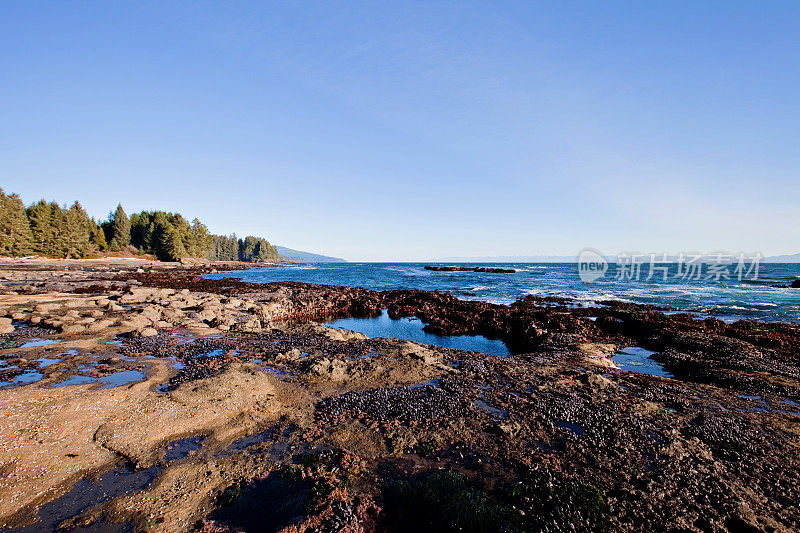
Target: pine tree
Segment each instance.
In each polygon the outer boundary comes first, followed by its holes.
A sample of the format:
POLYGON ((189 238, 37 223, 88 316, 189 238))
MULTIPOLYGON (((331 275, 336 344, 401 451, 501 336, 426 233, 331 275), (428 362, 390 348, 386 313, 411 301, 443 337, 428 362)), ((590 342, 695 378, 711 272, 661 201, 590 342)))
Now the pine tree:
POLYGON ((132 244, 143 253, 152 253, 162 260, 178 260, 184 257, 207 257, 213 260, 265 261, 278 257, 274 247, 264 239, 252 236, 239 240, 235 234, 225 236, 209 234, 207 227, 196 217, 190 224, 181 214, 159 211, 135 213, 129 218, 120 204, 109 216, 108 220, 100 223, 89 217, 78 201, 68 208, 42 199, 26 209, 17 195, 6 195, 0 188, 0 255, 23 255, 32 252, 55 258, 84 258, 93 250, 120 250, 132 244))
POLYGON ((258 242, 256 238, 252 236, 246 236, 244 240, 239 240, 239 261, 252 261, 256 253, 258 242))
POLYGON ((239 243, 235 233, 227 236, 217 235, 211 236, 211 243, 210 250, 208 254, 208 259, 219 261, 237 261, 239 257, 239 243))
POLYGON ((231 234, 227 239, 225 250, 226 260, 235 261, 239 260, 239 240, 235 234, 231 234))
POLYGON ((103 229, 94 219, 90 219, 90 240, 91 244, 101 251, 107 250, 108 246, 105 237, 105 233, 103 229))
POLYGON ((170 225, 165 234, 166 237, 162 251, 162 257, 170 261, 177 261, 186 256, 186 252, 181 237, 177 229, 170 225))
POLYGON ((65 251, 64 234, 64 214, 60 206, 54 202, 48 203, 42 200, 26 209, 31 228, 33 239, 33 252, 49 257, 64 257, 65 251))
POLYGON ((191 227, 191 248, 187 251, 191 257, 205 257, 209 252, 211 245, 211 237, 205 225, 204 226, 196 217, 192 222, 191 227))
POLYGON ((89 248, 89 217, 77 200, 69 209, 64 211, 65 223, 64 239, 65 249, 65 256, 74 258, 82 258, 87 255, 89 248))
POLYGON ((33 243, 33 249, 34 253, 47 256, 51 255, 52 232, 53 233, 51 224, 52 210, 51 206, 44 200, 41 200, 27 208, 27 214, 31 228, 33 243))
POLYGON ((26 214, 24 205, 19 197, 15 193, 7 197, 0 188, 0 254, 9 256, 20 257, 29 254, 32 250, 32 237, 29 222, 26 214))
POLYGON ((130 244, 135 247, 140 249, 144 249, 144 235, 146 230, 147 220, 143 220, 143 217, 147 214, 143 212, 142 214, 135 213, 131 215, 130 220, 131 228, 130 232, 131 236, 130 244))
POLYGON ((168 216, 171 224, 174 228, 181 243, 182 254, 181 257, 187 256, 189 251, 193 248, 193 236, 191 227, 187 220, 182 215, 169 213, 168 216))
POLYGON ((62 206, 58 206, 58 204, 52 203, 51 225, 53 234, 51 246, 52 248, 51 257, 64 258, 68 257, 69 242, 68 233, 68 226, 66 213, 67 209, 66 205, 62 206))
POLYGON ((131 223, 120 203, 111 218, 111 238, 109 244, 109 248, 114 251, 118 251, 124 248, 130 244, 131 236, 131 223))

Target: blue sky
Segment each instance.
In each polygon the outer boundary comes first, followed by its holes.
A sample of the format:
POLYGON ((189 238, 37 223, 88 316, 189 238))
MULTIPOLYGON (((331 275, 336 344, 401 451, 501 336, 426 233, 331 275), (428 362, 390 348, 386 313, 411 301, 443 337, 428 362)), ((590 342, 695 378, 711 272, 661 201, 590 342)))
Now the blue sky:
POLYGON ((80 200, 90 214, 103 218, 120 200, 128 212, 159 208, 201 218, 213 232, 263 235, 276 244, 358 260, 421 260, 442 256, 569 254, 589 245, 605 252, 758 251, 768 254, 800 252, 800 2, 162 2, 46 2, 27 0, 3 2, 0 16, 0 187, 20 194, 27 204, 43 197, 65 203, 80 200))

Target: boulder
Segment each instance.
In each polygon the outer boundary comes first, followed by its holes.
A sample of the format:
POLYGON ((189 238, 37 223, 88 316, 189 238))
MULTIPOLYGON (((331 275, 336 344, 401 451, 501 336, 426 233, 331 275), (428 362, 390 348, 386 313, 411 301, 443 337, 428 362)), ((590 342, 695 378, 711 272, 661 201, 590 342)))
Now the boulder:
POLYGON ((255 317, 250 317, 246 322, 238 324, 238 329, 247 331, 251 331, 261 329, 262 325, 259 319, 255 317))
POLYGON ((14 331, 15 328, 12 324, 12 319, 4 317, 0 319, 0 334, 10 333, 14 331))
POLYGON ((244 303, 242 300, 235 298, 228 298, 225 302, 225 307, 229 308, 236 309, 240 308, 243 304, 244 303))
POLYGON ((62 333, 74 335, 79 334, 86 332, 87 327, 83 324, 75 323, 67 324, 63 325, 59 328, 62 333))
POLYGON ((155 328, 149 327, 147 327, 138 332, 143 337, 149 337, 154 336, 158 334, 158 332, 155 328))
POLYGON ((135 316, 122 321, 121 321, 119 325, 124 328, 130 330, 142 330, 150 325, 150 321, 139 316, 135 316))
POLYGON ((281 362, 290 362, 299 360, 302 356, 302 352, 296 348, 294 348, 289 351, 284 353, 278 354, 276 357, 276 361, 281 362))
POLYGON ((34 310, 37 314, 47 315, 61 308, 61 305, 57 303, 43 303, 36 306, 34 310))
POLYGON ((103 319, 95 322, 87 327, 87 330, 94 333, 101 332, 106 329, 114 325, 114 320, 108 319, 103 319))
POLYGON ((216 319, 217 315, 217 311, 205 308, 197 314, 197 318, 202 321, 211 322, 216 319))

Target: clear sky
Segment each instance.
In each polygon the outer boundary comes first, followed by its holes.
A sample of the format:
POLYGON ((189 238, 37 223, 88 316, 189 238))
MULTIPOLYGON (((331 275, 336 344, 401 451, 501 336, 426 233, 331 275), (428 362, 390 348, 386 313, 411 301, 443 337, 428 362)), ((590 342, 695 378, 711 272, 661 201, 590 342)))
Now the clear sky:
POLYGON ((121 201, 128 212, 150 209, 172 210, 203 220, 213 232, 263 235, 276 244, 358 260, 411 260, 445 256, 571 254, 588 245, 610 254, 625 250, 664 252, 729 250, 796 254, 800 246, 800 1, 622 2, 342 2, 62 1, 10 0, 0 4, 0 186, 30 203, 43 197, 66 204, 79 199, 90 214, 102 218, 121 201))

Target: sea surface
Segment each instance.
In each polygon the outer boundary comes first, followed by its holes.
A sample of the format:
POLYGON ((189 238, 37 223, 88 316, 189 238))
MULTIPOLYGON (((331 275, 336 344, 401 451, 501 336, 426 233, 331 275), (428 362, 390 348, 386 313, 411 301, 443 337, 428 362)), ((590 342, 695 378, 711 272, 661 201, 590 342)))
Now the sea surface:
POLYGON ((713 316, 728 322, 744 319, 800 322, 800 289, 772 287, 775 285, 787 285, 800 277, 800 264, 760 264, 757 280, 752 278, 753 272, 739 280, 731 266, 728 279, 703 272, 700 279, 686 279, 679 277, 677 264, 670 265, 665 277, 662 270, 649 279, 645 268, 639 279, 617 279, 620 272, 615 264, 611 264, 608 271, 602 278, 588 283, 580 280, 576 263, 543 263, 501 264, 475 263, 458 265, 517 269, 516 273, 502 274, 467 272, 440 272, 424 270, 425 263, 317 263, 235 271, 206 275, 210 278, 234 277, 248 282, 263 283, 282 281, 294 281, 365 288, 375 290, 404 289, 438 290, 448 292, 464 300, 482 300, 502 304, 509 304, 526 295, 568 297, 574 299, 576 305, 591 306, 602 300, 612 300, 656 305, 694 313, 702 317, 713 316))

